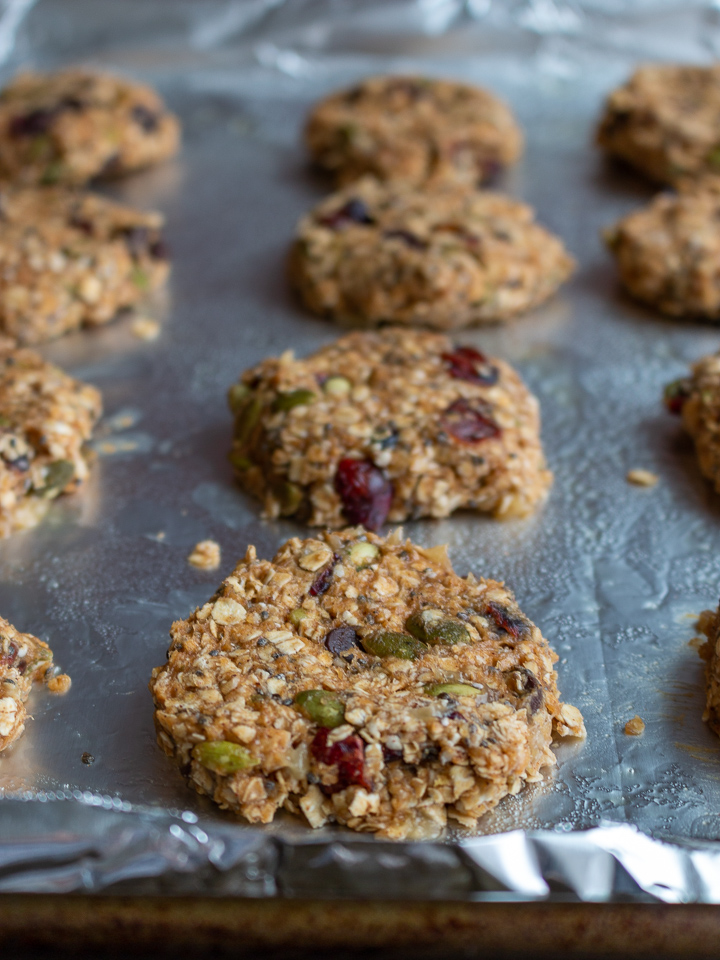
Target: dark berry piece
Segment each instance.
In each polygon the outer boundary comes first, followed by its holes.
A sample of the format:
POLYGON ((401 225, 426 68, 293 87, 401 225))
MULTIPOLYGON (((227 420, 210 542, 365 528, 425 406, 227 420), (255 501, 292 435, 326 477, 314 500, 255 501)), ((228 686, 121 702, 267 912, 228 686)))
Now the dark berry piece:
POLYGON ((329 587, 331 582, 334 568, 339 559, 339 555, 335 554, 331 563, 322 570, 311 586, 309 592, 309 596, 318 596, 324 594, 329 587))
POLYGON ((23 659, 17 663, 17 669, 21 676, 24 674, 28 666, 27 661, 23 659))
POLYGON ((5 460, 8 466, 19 472, 25 472, 29 470, 30 466, 30 461, 26 454, 11 460, 5 460))
POLYGON ((370 461, 347 458, 339 462, 335 478, 335 488, 342 502, 343 513, 350 524, 363 524, 367 529, 374 531, 380 528, 385 521, 390 509, 393 493, 392 485, 383 472, 370 461))
POLYGON ((0 653, 0 666, 12 666, 17 658, 18 654, 18 647, 14 642, 10 642, 8 649, 5 653, 0 653))
POLYGON ((516 639, 522 639, 530 634, 530 628, 526 620, 511 613, 508 609, 497 603, 492 601, 487 604, 486 614, 492 618, 499 629, 516 639))
POLYGON ((414 249, 421 250, 425 250, 427 246, 426 242, 419 238, 409 231, 401 229, 384 231, 384 237, 388 239, 395 238, 401 240, 408 246, 414 249))
POLYGON ((94 232, 94 227, 92 222, 77 215, 72 215, 69 221, 70 226, 80 231, 87 236, 92 236, 94 232))
POLYGON ((337 655, 352 649, 357 646, 357 635, 354 629, 349 626, 340 626, 330 631, 325 638, 325 645, 330 652, 337 655))
POLYGON ((136 226, 123 229, 122 234, 129 252, 133 258, 138 258, 147 253, 148 249, 149 235, 149 230, 145 227, 136 226))
POLYGON ((47 133, 56 117, 60 111, 56 108, 41 108, 34 110, 29 113, 12 118, 9 125, 9 133, 11 137, 32 137, 47 133))
POLYGON ((403 758, 403 753, 399 750, 395 750, 383 745, 382 747, 383 757, 386 764, 394 761, 401 761, 403 758))
POLYGON ((132 110, 132 120, 142 128, 144 132, 149 133, 155 132, 158 128, 159 124, 159 117, 156 112, 141 104, 136 104, 132 110))
POLYGON ((318 220, 321 224, 332 229, 338 229, 352 224, 367 225, 371 225, 375 223, 374 219, 371 217, 366 204, 361 200, 356 198, 350 200, 342 207, 333 213, 323 216, 318 220))
POLYGON ((330 732, 328 728, 324 727, 319 729, 311 744, 311 753, 316 760, 328 765, 337 767, 337 773, 338 779, 336 784, 321 786, 324 792, 330 794, 340 791, 353 784, 361 786, 371 792, 372 786, 366 778, 364 767, 364 743, 358 735, 354 734, 329 746, 327 741, 330 732))
POLYGON ((485 355, 471 347, 459 347, 450 353, 442 353, 442 359, 447 365, 449 374, 454 378, 481 385, 491 386, 498 382, 499 376, 499 369, 490 363, 485 355))
POLYGON ((448 407, 442 416, 441 423, 444 430, 459 442, 473 444, 500 436, 501 429, 491 416, 491 408, 483 402, 478 400, 471 402, 464 398, 460 398, 448 407))
POLYGON ((669 412, 680 415, 684 405, 689 397, 691 390, 691 383, 689 378, 681 378, 672 382, 665 387, 663 397, 665 405, 669 412))
POLYGON ((149 247, 149 252, 151 257, 156 260, 168 260, 170 255, 169 249, 164 238, 160 237, 151 243, 149 247))

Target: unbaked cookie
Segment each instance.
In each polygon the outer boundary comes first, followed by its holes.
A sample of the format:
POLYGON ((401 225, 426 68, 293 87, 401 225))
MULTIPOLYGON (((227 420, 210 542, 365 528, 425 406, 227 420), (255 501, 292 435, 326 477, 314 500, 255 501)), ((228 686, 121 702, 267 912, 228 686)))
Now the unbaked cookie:
POLYGON ((180 128, 176 117, 169 112, 156 92, 148 87, 107 74, 79 69, 68 69, 49 74, 21 73, 0 93, 0 177, 24 184, 60 184, 82 185, 94 177, 116 177, 159 162, 173 155, 178 149, 180 128))
POLYGON ((547 300, 570 275, 575 266, 560 240, 535 223, 531 207, 503 195, 445 184, 431 191, 382 184, 367 177, 324 200, 300 221, 290 257, 290 278, 308 308, 319 315, 365 327, 388 322, 445 329, 505 320, 547 300))
POLYGON ((634 297, 670 315, 720 319, 720 187, 714 188, 709 182, 676 194, 665 193, 657 196, 645 207, 630 214, 604 233, 605 241, 616 259, 622 283, 634 297))
POLYGON ((539 405, 514 370, 503 361, 487 357, 472 347, 456 347, 443 335, 392 328, 379 332, 352 333, 300 361, 289 352, 249 369, 230 391, 228 400, 235 415, 234 442, 231 458, 241 485, 264 502, 266 516, 293 516, 312 525, 336 527, 355 522, 377 530, 383 523, 428 516, 445 517, 461 507, 489 512, 499 517, 529 514, 546 496, 553 476, 546 467, 539 434, 539 405))
POLYGON ((383 76, 368 78, 353 88, 336 93, 319 102, 310 114, 305 132, 306 143, 316 163, 336 177, 337 184, 346 184, 368 173, 382 180, 394 180, 417 184, 441 180, 453 180, 474 186, 491 177, 502 167, 516 161, 522 152, 522 134, 508 107, 492 93, 466 84, 420 77, 383 76))
POLYGON ((666 406, 671 412, 682 416, 683 424, 694 441, 699 464, 702 474, 713 483, 716 491, 720 492, 720 353, 706 356, 692 366, 691 376, 671 382, 665 389, 664 397, 666 406))
POLYGON ((553 663, 558 659, 539 630, 520 611, 511 593, 499 582, 455 575, 443 546, 426 550, 402 539, 399 530, 386 539, 351 529, 287 542, 270 562, 257 560, 253 546, 209 602, 172 627, 168 663, 154 671, 151 684, 159 743, 197 790, 253 822, 270 822, 279 808, 303 813, 314 828, 331 821, 396 839, 433 837, 444 827, 448 816, 470 827, 505 796, 518 793, 526 783, 541 780, 556 761, 551 748, 552 737, 585 736, 582 718, 577 708, 560 703, 553 663))
POLYGON ((716 610, 706 610, 701 614, 697 624, 697 630, 707 638, 705 642, 698 651, 705 662, 705 673, 706 703, 703 718, 714 732, 720 736, 720 607, 716 610))
POLYGON ((16 348, 8 338, 0 338, 0 538, 36 524, 52 499, 65 492, 70 492, 88 477, 89 470, 86 444, 101 413, 101 396, 95 388, 74 379, 30 350, 16 348))
MULTIPOLYGON (((0 616, 0 753, 20 737, 24 730, 27 714, 25 706, 34 682, 44 680, 53 665, 53 655, 47 644, 30 634, 19 633, 8 621, 0 616)), ((59 686, 63 691, 69 688, 69 678, 63 675, 67 683, 59 686)))
POLYGON ((166 247, 162 235, 163 218, 159 213, 139 211, 96 195, 55 188, 26 188, 0 190, 0 329, 25 344, 35 344, 86 325, 103 324, 112 319, 120 309, 133 305, 165 281, 169 270, 166 247))
POLYGON ((635 72, 628 82, 610 94, 597 134, 598 144, 609 153, 627 161, 651 179, 665 183, 674 183, 685 177, 720 171, 720 66, 691 66, 655 64, 642 67, 635 72))

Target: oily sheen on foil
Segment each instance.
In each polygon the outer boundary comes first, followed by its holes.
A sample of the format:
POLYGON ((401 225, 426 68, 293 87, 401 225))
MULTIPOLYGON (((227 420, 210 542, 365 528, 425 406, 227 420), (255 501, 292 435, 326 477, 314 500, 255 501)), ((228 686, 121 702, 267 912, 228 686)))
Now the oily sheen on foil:
POLYGON ((42 354, 103 389, 107 413, 95 444, 99 461, 82 493, 55 505, 42 527, 0 543, 0 611, 18 627, 48 641, 74 686, 64 699, 36 692, 26 734, 0 767, 0 891, 143 890, 270 896, 625 899, 720 903, 720 741, 702 724, 702 668, 692 641, 696 614, 717 603, 720 586, 720 501, 699 475, 689 441, 659 402, 662 387, 702 354, 720 348, 718 328, 661 319, 624 298, 598 231, 648 199, 653 189, 630 172, 607 164, 591 144, 603 96, 640 60, 671 57, 705 63, 720 49, 719 15, 708 3, 639 4, 631 16, 621 3, 497 2, 206 2, 143 0, 143 18, 127 17, 123 5, 97 0, 91 14, 80 0, 40 0, 34 5, 8 2, 0 11, 0 50, 5 78, 22 64, 46 67, 80 61, 123 71, 157 85, 184 123, 184 149, 177 160, 105 188, 113 197, 165 212, 174 268, 168 295, 148 310, 163 326, 153 342, 134 338, 130 318, 44 346, 42 354), (511 103, 526 133, 527 154, 497 185, 537 207, 539 221, 561 235, 580 265, 575 277, 550 304, 501 328, 466 332, 459 340, 511 361, 541 400, 544 444, 556 479, 548 504, 532 519, 502 523, 469 514, 409 525, 407 533, 426 546, 448 542, 455 569, 505 580, 557 651, 560 690, 586 716, 588 743, 558 750, 559 767, 550 780, 507 800, 480 823, 477 835, 451 831, 443 841, 393 845, 330 828, 315 832, 286 815, 263 829, 238 822, 191 792, 155 745, 148 677, 165 656, 169 624, 206 600, 251 542, 264 557, 301 529, 289 522, 267 523, 234 484, 226 456, 232 430, 223 395, 242 369, 289 347, 306 354, 337 336, 337 328, 305 314, 287 291, 283 263, 296 220, 330 188, 310 170, 299 140, 303 117, 314 99, 361 76, 388 69, 456 77, 491 86, 511 103), (219 541, 224 555, 219 572, 199 571, 185 561, 197 540, 219 541), (658 473, 658 486, 640 489, 624 479, 636 467, 658 473), (627 737, 622 729, 636 713, 646 722, 643 737, 627 737))

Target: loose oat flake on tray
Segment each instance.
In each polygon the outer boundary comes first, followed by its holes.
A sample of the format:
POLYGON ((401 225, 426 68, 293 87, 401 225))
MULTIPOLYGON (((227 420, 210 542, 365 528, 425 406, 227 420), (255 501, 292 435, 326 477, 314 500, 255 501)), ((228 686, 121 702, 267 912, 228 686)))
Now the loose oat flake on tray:
POLYGON ((443 335, 391 328, 378 332, 352 333, 298 361, 290 352, 266 360, 246 372, 228 394, 235 417, 234 443, 230 458, 242 487, 263 501, 267 516, 291 516, 315 526, 338 527, 357 522, 374 531, 384 523, 427 516, 444 517, 463 507, 503 517, 528 515, 546 496, 552 480, 541 446, 539 404, 511 367, 470 347, 456 347, 443 335))
POLYGON ((553 737, 585 737, 580 711, 559 701, 554 653, 538 628, 522 614, 512 594, 497 581, 460 577, 452 570, 445 547, 424 549, 403 538, 399 529, 385 539, 354 528, 286 542, 271 561, 258 560, 253 546, 209 602, 172 627, 168 662, 154 671, 151 683, 159 744, 177 763, 194 788, 252 822, 270 822, 279 808, 303 814, 314 828, 331 821, 396 839, 432 837, 441 831, 449 817, 468 827, 506 796, 518 793, 526 783, 540 781, 556 762, 551 746, 553 737))

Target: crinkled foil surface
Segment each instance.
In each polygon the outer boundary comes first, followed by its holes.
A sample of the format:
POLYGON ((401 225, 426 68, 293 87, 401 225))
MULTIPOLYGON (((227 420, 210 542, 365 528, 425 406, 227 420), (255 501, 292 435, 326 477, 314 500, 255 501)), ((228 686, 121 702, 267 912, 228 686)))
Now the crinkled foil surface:
POLYGON ((111 187, 112 196, 165 211, 175 267, 167 299, 152 306, 162 321, 162 335, 152 344, 133 338, 128 319, 48 345, 42 353, 103 389, 106 407, 94 475, 83 493, 55 505, 43 526, 0 544, 0 611, 19 627, 48 640, 74 685, 65 698, 35 693, 27 733, 0 766, 0 891, 142 891, 265 896, 720 901, 720 743, 702 723, 702 670, 692 639, 696 614, 717 602, 720 577, 720 501, 699 475, 689 441, 659 403, 663 383, 684 373, 690 361, 720 346, 718 328, 663 320, 622 297, 598 230, 651 197, 651 188, 631 173, 610 167, 591 145, 602 97, 642 58, 709 62, 720 48, 720 17, 713 4, 607 0, 355 0, 121 0, 6 0, 0 32, 5 77, 23 64, 46 68, 77 61, 124 71, 157 85, 183 120, 186 142, 178 160, 111 187), (469 514, 409 525, 407 533, 425 546, 448 542, 456 569, 505 580, 557 650, 561 691, 586 716, 588 743, 559 749, 555 778, 506 801, 480 823, 477 836, 452 832, 440 842, 392 844, 330 828, 315 832, 288 816, 263 829, 239 823, 190 791, 155 744, 147 679, 164 657, 170 623, 203 602, 252 542, 268 557, 298 526, 260 521, 256 507, 235 487, 225 458, 231 431, 224 393, 243 368, 290 346, 303 355, 334 339, 338 330, 303 313, 286 289, 283 258, 297 217, 329 189, 308 167, 299 139, 303 117, 314 98, 370 72, 408 70, 468 79, 490 86, 509 100, 527 132, 527 154, 500 186, 536 206, 541 221, 562 235, 581 267, 553 302, 504 328, 466 332, 461 339, 515 363, 542 403, 545 445, 556 480, 548 505, 534 518, 502 524, 469 514), (185 560, 195 542, 209 536, 223 545, 221 572, 197 572, 185 560), (661 480, 652 490, 630 486, 625 473, 636 466, 655 471, 661 480), (626 737, 623 724, 638 713, 647 723, 644 737, 626 737))

